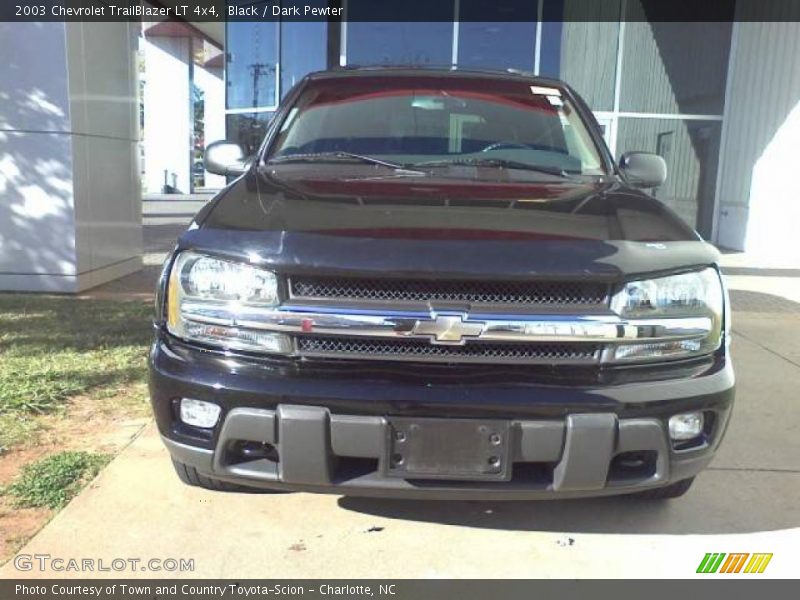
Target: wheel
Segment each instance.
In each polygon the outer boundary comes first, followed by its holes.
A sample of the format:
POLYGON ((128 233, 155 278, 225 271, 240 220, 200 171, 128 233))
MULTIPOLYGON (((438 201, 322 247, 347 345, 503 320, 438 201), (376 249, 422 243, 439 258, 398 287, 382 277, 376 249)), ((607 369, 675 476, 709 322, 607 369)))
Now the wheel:
POLYGON ((248 493, 282 493, 281 491, 249 487, 235 484, 212 478, 207 477, 199 474, 195 468, 180 462, 172 458, 173 466, 180 480, 187 485, 194 486, 216 491, 248 493))
POLYGON ((660 500, 676 498, 683 496, 690 488, 695 478, 691 477, 663 487, 648 490, 632 494, 632 497, 645 500, 660 500))

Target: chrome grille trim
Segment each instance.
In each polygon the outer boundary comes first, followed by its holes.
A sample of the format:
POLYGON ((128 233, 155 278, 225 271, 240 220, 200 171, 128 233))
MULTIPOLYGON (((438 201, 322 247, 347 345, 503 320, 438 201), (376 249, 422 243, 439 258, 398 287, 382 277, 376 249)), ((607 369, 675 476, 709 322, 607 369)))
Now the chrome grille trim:
POLYGON ((321 313, 320 307, 287 306, 275 308, 238 306, 233 310, 223 303, 218 306, 202 303, 184 302, 180 308, 185 319, 197 322, 295 334, 339 335, 344 336, 418 339, 441 345, 461 345, 471 340, 486 342, 580 342, 617 343, 641 341, 651 343, 706 338, 714 327, 711 317, 686 317, 655 319, 625 320, 614 314, 575 316, 545 315, 522 315, 516 316, 470 313, 468 317, 462 313, 431 312, 346 310, 340 308, 321 313))
POLYGON ((402 303, 459 303, 473 305, 513 306, 584 307, 607 305, 611 288, 608 283, 564 281, 524 281, 419 280, 309 276, 290 276, 288 280, 289 297, 293 300, 395 304, 402 303))
POLYGON ((600 360, 602 344, 524 343, 473 343, 465 345, 434 345, 421 340, 406 339, 347 338, 332 336, 312 336, 298 336, 297 343, 298 353, 301 357, 312 358, 400 361, 428 361, 472 363, 553 364, 595 364, 600 360))

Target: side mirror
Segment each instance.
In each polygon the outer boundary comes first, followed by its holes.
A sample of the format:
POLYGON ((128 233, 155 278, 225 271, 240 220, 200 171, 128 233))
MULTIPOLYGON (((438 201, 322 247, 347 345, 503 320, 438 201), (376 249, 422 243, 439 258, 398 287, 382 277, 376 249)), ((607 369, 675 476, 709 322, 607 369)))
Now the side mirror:
POLYGON ((239 144, 226 141, 217 141, 206 146, 204 156, 204 165, 206 170, 214 174, 226 176, 235 176, 240 175, 247 171, 250 165, 251 157, 246 156, 244 149, 239 144))
POLYGON ((666 181, 667 173, 667 168, 666 163, 662 157, 656 154, 644 152, 630 152, 622 155, 619 165, 620 169, 625 176, 627 180, 632 186, 640 188, 648 188, 660 186, 666 181))

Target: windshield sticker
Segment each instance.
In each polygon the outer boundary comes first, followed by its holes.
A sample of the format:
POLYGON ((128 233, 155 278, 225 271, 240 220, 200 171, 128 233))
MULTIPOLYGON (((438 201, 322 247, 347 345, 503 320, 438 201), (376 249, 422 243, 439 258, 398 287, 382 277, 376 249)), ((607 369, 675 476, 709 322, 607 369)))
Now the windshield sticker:
POLYGON ((531 93, 535 95, 542 95, 550 97, 552 96, 559 97, 562 95, 559 89, 555 88, 539 86, 530 86, 531 93))

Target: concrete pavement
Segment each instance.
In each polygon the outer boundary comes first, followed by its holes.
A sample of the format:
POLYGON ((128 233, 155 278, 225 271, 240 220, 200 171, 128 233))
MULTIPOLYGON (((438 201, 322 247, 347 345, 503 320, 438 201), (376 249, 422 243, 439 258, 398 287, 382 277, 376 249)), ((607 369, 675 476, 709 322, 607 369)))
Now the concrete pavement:
MULTIPOLYGON (((88 488, 21 550, 21 554, 43 553, 62 558, 149 558, 194 558, 195 572, 181 574, 203 577, 671 577, 692 576, 705 552, 771 552, 775 555, 765 575, 795 577, 794 559, 800 542, 800 305, 779 297, 750 292, 733 294, 735 313, 733 350, 739 389, 734 417, 721 452, 685 498, 655 505, 622 498, 552 502, 418 502, 374 500, 305 494, 222 494, 183 486, 175 476, 152 424, 88 488)), ((11 561, 0 569, 0 576, 77 576, 69 572, 19 573, 11 561)), ((147 577, 173 574, 125 571, 122 575, 147 577)))

